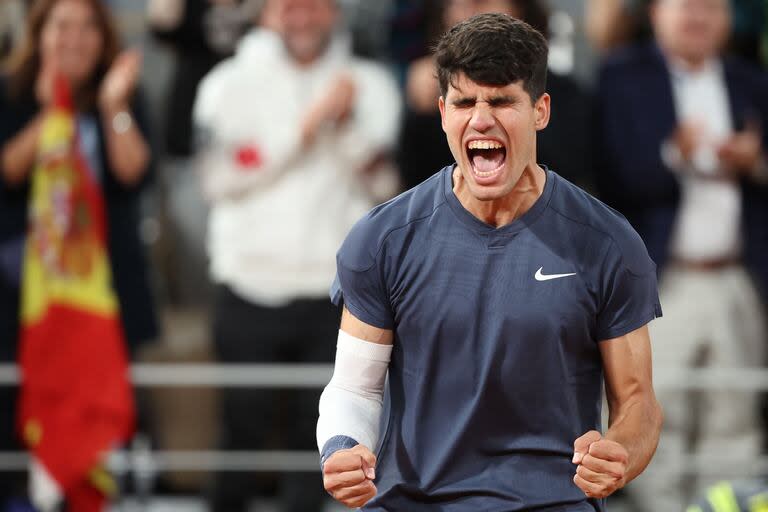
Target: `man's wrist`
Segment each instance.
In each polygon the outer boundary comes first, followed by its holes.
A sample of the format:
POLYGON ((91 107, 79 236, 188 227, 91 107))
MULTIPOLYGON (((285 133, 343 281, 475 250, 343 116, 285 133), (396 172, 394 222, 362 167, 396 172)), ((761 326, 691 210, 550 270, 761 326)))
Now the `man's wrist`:
POLYGON ((112 131, 119 134, 127 132, 133 125, 133 117, 130 110, 127 105, 115 105, 113 106, 102 108, 102 116, 105 126, 112 131))
POLYGON ((124 103, 113 103, 108 104, 103 104, 100 109, 103 117, 110 119, 120 112, 130 112, 130 108, 128 104, 124 103))
POLYGON ((322 449, 320 459, 321 469, 326 460, 336 452, 341 450, 353 448, 359 444, 359 442, 349 436, 337 435, 327 440, 322 449))

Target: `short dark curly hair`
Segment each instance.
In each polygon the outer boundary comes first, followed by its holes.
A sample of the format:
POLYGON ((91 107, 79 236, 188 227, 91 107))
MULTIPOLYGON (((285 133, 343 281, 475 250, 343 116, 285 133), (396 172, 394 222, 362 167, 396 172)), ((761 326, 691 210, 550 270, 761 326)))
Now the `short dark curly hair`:
POLYGON ((544 36, 526 23, 505 14, 489 13, 474 16, 452 27, 439 41, 435 50, 437 73, 441 93, 444 98, 457 75, 463 72, 472 81, 486 85, 503 86, 520 81, 534 103, 545 92, 547 72, 548 44, 544 36))

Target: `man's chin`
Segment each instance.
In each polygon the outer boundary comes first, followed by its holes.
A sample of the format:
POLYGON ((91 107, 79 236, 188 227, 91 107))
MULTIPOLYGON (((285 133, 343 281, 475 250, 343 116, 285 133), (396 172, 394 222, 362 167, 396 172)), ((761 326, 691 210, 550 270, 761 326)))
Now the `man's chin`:
POLYGON ((289 38, 285 40, 285 45, 288 52, 293 58, 299 61, 306 62, 311 61, 319 57, 325 50, 327 46, 327 41, 323 38, 308 37, 304 38, 289 38))

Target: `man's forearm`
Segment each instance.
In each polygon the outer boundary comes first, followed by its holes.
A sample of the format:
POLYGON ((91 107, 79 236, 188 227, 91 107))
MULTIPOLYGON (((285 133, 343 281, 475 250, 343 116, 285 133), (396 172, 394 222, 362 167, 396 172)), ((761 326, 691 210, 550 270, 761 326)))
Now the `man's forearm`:
POLYGON ((639 398, 627 403, 615 413, 611 410, 610 426, 604 438, 620 443, 629 452, 629 463, 626 475, 626 483, 630 482, 644 470, 652 458, 658 444, 663 418, 663 414, 661 408, 653 395, 639 398))

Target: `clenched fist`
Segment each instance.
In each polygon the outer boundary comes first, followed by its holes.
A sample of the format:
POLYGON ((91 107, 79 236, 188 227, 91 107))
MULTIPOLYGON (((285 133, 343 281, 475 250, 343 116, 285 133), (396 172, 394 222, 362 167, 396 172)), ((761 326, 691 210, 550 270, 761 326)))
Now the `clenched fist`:
POLYGON ((341 450, 334 453, 325 461, 323 468, 323 480, 326 491, 335 499, 349 508, 360 508, 376 495, 377 490, 373 482, 375 475, 376 456, 367 448, 362 445, 358 445, 351 449, 341 450))
POLYGON ((629 458, 627 450, 620 444, 614 441, 603 439, 600 433, 593 430, 578 438, 574 443, 574 452, 573 463, 578 465, 574 478, 574 482, 589 498, 603 498, 608 496, 625 485, 629 458))

